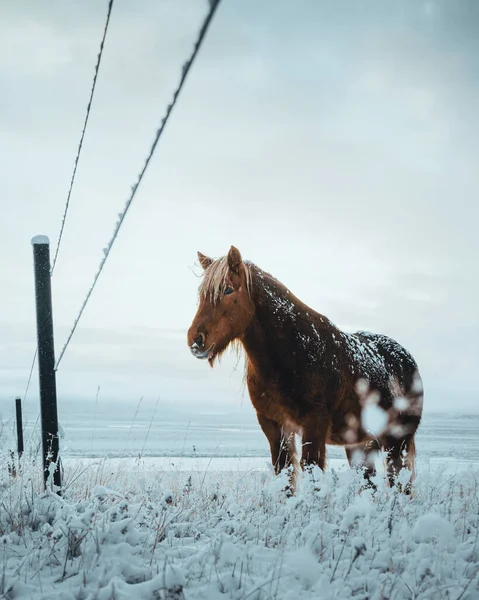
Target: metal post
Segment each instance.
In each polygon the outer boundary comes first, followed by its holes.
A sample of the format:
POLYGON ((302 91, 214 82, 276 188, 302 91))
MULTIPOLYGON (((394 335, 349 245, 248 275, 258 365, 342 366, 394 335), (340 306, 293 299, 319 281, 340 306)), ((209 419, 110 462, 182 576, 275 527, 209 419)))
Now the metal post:
POLYGON ((22 415, 21 398, 17 397, 15 400, 16 408, 16 417, 17 439, 17 446, 18 458, 20 459, 23 453, 24 447, 23 436, 22 415))
POLYGON ((57 492, 61 487, 61 474, 58 454, 59 450, 58 422, 53 327, 49 239, 45 236, 35 236, 32 240, 34 260, 38 355, 42 434, 44 478, 45 488, 50 474, 50 465, 54 462, 53 483, 57 488, 57 492))

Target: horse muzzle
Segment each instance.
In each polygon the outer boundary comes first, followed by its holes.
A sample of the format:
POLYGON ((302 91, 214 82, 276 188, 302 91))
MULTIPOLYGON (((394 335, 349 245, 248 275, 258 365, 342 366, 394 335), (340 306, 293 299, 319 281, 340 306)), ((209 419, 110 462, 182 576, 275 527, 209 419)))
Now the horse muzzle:
POLYGON ((199 359, 207 359, 212 351, 215 344, 213 343, 210 347, 205 350, 201 350, 203 349, 195 342, 190 346, 190 350, 193 355, 194 356, 199 359))

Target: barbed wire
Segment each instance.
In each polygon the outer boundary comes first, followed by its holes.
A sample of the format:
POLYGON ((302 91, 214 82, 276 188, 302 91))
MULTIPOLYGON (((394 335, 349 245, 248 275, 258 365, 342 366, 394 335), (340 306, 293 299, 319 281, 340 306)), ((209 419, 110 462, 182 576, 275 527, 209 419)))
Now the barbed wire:
MULTIPOLYGON (((114 0, 109 0, 107 16, 100 45, 100 48, 95 67, 94 76, 84 123, 81 135, 75 160, 69 188, 67 196, 58 239, 50 274, 52 276, 57 261, 66 221, 72 192, 85 135, 89 119, 93 99, 104 47, 106 37, 108 30, 113 4, 114 0)), ((34 353, 23 400, 26 400, 38 354, 38 347, 36 347, 34 353)))
POLYGON ((57 260, 69 208, 71 196, 81 153, 84 139, 89 119, 93 99, 104 47, 106 36, 107 34, 114 0, 109 0, 107 16, 105 24, 94 74, 92 86, 84 123, 74 164, 69 190, 67 196, 58 240, 51 270, 52 275, 57 261, 57 260))
POLYGON ((29 374, 28 380, 26 386, 25 392, 23 398, 24 402, 26 400, 31 381, 33 372, 35 365, 37 357, 38 352, 38 348, 36 348, 34 354, 29 374))
POLYGON ((104 267, 117 236, 135 196, 154 153, 160 138, 168 121, 192 65, 197 55, 218 6, 221 0, 209 0, 209 11, 201 27, 190 58, 183 64, 181 77, 178 85, 173 95, 172 101, 167 107, 166 112, 157 131, 149 153, 140 172, 136 182, 131 188, 131 193, 123 209, 115 226, 114 232, 107 245, 103 250, 104 255, 83 303, 75 320, 73 326, 60 354, 54 369, 57 370, 68 346, 73 336, 87 304, 91 296, 104 267))

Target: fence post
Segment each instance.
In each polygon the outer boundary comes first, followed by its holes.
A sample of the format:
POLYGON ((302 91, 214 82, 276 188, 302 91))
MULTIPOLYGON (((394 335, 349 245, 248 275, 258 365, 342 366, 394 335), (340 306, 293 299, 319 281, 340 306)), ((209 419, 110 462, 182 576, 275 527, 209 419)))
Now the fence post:
POLYGON ((23 434, 22 415, 21 398, 17 396, 15 400, 16 408, 16 417, 17 439, 17 446, 18 458, 20 459, 23 453, 24 449, 23 434))
POLYGON ((50 465, 54 462, 53 483, 57 488, 57 492, 60 493, 61 483, 61 475, 59 459, 59 446, 58 425, 54 345, 51 286, 50 250, 48 237, 39 235, 32 239, 34 262, 38 357, 41 412, 42 440, 44 476, 45 489, 50 475, 50 465))

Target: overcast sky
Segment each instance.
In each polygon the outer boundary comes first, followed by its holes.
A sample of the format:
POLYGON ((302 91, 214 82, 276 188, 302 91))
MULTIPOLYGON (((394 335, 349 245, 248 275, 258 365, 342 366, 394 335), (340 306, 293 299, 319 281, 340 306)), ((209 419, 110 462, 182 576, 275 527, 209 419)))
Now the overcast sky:
MULTIPOLYGON (((479 3, 475 0, 438 1, 223 0, 97 287, 57 374, 61 413, 71 401, 91 401, 99 384, 103 398, 136 404, 140 396, 180 406, 213 404, 250 411, 248 398, 241 390, 241 372, 230 359, 213 369, 192 358, 184 339, 196 309, 197 285, 196 251, 219 257, 234 243, 245 256, 284 282, 296 295, 346 330, 367 329, 388 334, 407 347, 417 359, 424 378, 426 410, 477 409, 479 363, 478 272, 479 172, 479 3)), ((46 233, 56 243, 107 9, 107 1, 26 0, 0 3, 0 163, 1 187, 0 402, 23 394, 35 345, 31 236, 46 233)), ((57 355, 62 346, 96 270, 115 223, 139 171, 207 9, 203 0, 115 0, 96 92, 53 284, 57 355)), ((39 386, 35 373, 29 396, 36 401, 39 386)))

